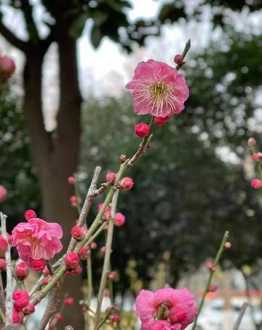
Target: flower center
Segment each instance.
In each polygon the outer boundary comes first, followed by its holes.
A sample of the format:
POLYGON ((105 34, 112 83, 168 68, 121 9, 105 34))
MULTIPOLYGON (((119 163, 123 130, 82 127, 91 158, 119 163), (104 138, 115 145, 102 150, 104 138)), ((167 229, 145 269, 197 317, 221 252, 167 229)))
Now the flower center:
POLYGON ((165 98, 169 91, 169 89, 167 85, 165 83, 161 82, 156 82, 150 86, 150 92, 151 96, 154 100, 156 102, 163 100, 163 98, 165 98))
POLYGON ((167 320, 169 317, 169 304, 168 302, 166 303, 161 303, 158 308, 155 316, 156 320, 167 320))

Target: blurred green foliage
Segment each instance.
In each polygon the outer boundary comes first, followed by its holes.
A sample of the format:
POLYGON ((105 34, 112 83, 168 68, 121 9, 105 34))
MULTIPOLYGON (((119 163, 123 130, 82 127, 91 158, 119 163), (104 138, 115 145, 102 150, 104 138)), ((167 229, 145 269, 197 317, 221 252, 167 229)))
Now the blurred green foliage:
MULTIPOLYGON (((216 43, 210 45, 206 51, 199 55, 193 55, 186 68, 186 75, 191 88, 191 96, 184 113, 171 121, 166 127, 156 129, 151 150, 132 172, 136 182, 134 192, 120 199, 120 207, 127 215, 128 220, 125 228, 118 231, 114 249, 117 253, 113 254, 113 265, 117 265, 123 273, 129 258, 136 259, 139 275, 146 281, 151 280, 152 269, 145 273, 145 264, 154 267, 163 257, 166 250, 171 252, 171 274, 170 283, 175 283, 185 271, 194 269, 209 256, 213 255, 224 230, 230 229, 233 247, 225 257, 238 267, 244 264, 254 264, 260 258, 262 249, 260 237, 262 233, 261 216, 258 194, 250 188, 242 163, 247 155, 246 143, 248 136, 257 132, 257 127, 249 124, 254 121, 258 123, 260 119, 254 119, 261 106, 255 100, 260 87, 258 62, 261 55, 261 37, 251 37, 233 34, 228 39, 225 49, 221 50, 216 43), (234 161, 228 161, 227 156, 232 153, 234 161)), ((131 155, 135 148, 134 144, 139 142, 133 133, 133 125, 138 118, 132 112, 129 98, 124 97, 120 100, 110 99, 99 101, 90 99, 83 114, 83 126, 84 130, 81 168, 90 170, 97 164, 102 165, 104 169, 117 169, 119 154, 126 152, 131 155)), ((123 284, 128 279, 123 276, 123 284)))
POLYGON ((19 101, 10 91, 8 86, 0 90, 0 116, 1 120, 0 131, 0 183, 6 187, 8 191, 8 199, 4 202, 3 207, 9 218, 9 226, 11 221, 18 221, 17 217, 21 217, 21 216, 26 208, 32 208, 39 209, 40 199, 37 181, 32 165, 29 148, 29 140, 25 128, 23 113, 22 113, 19 101))

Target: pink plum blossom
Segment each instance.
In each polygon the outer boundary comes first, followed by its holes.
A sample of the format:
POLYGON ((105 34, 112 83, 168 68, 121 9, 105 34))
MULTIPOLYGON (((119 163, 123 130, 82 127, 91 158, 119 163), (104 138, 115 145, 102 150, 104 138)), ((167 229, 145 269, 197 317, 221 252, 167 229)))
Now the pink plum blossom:
POLYGON ((188 289, 181 289, 163 288, 165 289, 160 289, 154 292, 147 290, 142 290, 136 298, 136 312, 142 323, 142 330, 183 330, 191 323, 192 323, 196 315, 197 310, 195 298, 188 289))
POLYGON ((133 96, 134 110, 138 115, 145 115, 147 114, 158 117, 165 117, 178 114, 183 111, 185 102, 189 95, 189 90, 186 82, 183 76, 174 68, 162 62, 152 60, 139 63, 135 70, 133 78, 126 86, 133 96))
POLYGON ((61 240, 63 233, 61 226, 57 223, 49 223, 39 218, 31 218, 25 223, 20 223, 13 229, 11 239, 12 245, 15 246, 21 259, 29 263, 33 260, 37 260, 41 259, 48 260, 52 259, 54 256, 62 250, 62 245, 61 240))

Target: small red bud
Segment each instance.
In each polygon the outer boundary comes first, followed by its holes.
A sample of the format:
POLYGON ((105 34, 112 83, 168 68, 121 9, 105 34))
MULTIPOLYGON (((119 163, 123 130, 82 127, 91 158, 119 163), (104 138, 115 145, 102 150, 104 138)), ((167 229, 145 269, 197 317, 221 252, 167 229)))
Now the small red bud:
POLYGON ((175 54, 174 60, 175 64, 179 65, 180 66, 184 64, 184 59, 182 55, 181 54, 177 54, 176 56, 175 54))
POLYGON ((2 185, 0 185, 0 203, 5 201, 7 198, 7 189, 2 185))
POLYGON ((108 183, 113 184, 115 180, 116 176, 116 173, 112 171, 108 171, 106 175, 106 180, 108 183))
POLYGON ((25 211, 24 214, 24 218, 28 221, 33 218, 37 218, 37 216, 36 212, 32 209, 29 209, 25 211))
POLYGON ((262 180, 257 178, 253 178, 255 179, 252 179, 251 183, 251 187, 254 189, 261 189, 262 187, 262 180))
POLYGON ((132 178, 130 177, 124 177, 120 182, 119 184, 121 189, 127 191, 132 189, 134 185, 134 182, 132 178))
POLYGON ((135 133, 138 137, 143 138, 149 135, 151 130, 149 125, 145 123, 139 123, 135 125, 135 133))
POLYGON ((256 142, 257 143, 255 138, 251 137, 248 139, 248 146, 251 147, 256 146, 256 142))
POLYGON ((115 214, 114 220, 114 224, 117 226, 119 226, 119 227, 124 225, 126 220, 126 219, 125 215, 120 212, 119 212, 115 214))

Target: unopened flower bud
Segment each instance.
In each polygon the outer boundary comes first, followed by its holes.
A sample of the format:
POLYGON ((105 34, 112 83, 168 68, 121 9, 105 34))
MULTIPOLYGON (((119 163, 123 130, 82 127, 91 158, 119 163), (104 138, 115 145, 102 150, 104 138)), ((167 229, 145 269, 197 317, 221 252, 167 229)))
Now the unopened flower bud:
POLYGON ((134 185, 134 182, 132 178, 130 177, 126 177, 122 178, 119 184, 121 189, 127 191, 132 189, 134 185))
POLYGON ((76 207, 78 206, 78 199, 76 195, 72 195, 72 197, 71 195, 69 199, 71 206, 76 207))
POLYGON ((154 122, 157 126, 161 127, 165 125, 168 121, 170 118, 171 117, 167 116, 165 117, 154 117, 154 122))
POLYGON ((8 242, 7 241, 3 236, 3 235, 0 234, 0 250, 1 254, 4 254, 7 250, 8 246, 8 242))
POLYGON ((76 183, 76 179, 75 176, 71 175, 73 176, 69 176, 67 179, 67 180, 70 185, 74 185, 76 183))
POLYGON ((34 259, 30 262, 30 266, 32 269, 33 270, 37 272, 42 272, 46 265, 46 261, 43 259, 34 259))
POLYGON ((0 56, 0 80, 6 80, 10 78, 14 73, 16 68, 15 62, 10 57, 6 56, 0 56))
POLYGON ((115 180, 116 176, 116 173, 112 171, 108 171, 106 175, 106 180, 108 183, 113 184, 115 180))
POLYGON ((29 315, 33 313, 34 313, 35 309, 35 305, 31 303, 30 303, 25 307, 23 308, 23 312, 25 315, 29 315))
POLYGON ((2 185, 0 185, 0 203, 5 201, 7 198, 7 189, 2 185))
POLYGON ((83 246, 85 247, 81 247, 79 251, 79 256, 81 260, 87 260, 89 258, 91 251, 90 253, 90 248, 87 246, 83 246))
POLYGON ((69 296, 67 297, 65 297, 64 300, 64 305, 73 305, 74 303, 74 298, 69 296))
POLYGON ((262 153, 261 152, 257 152, 251 155, 252 160, 256 161, 260 161, 262 158, 262 153))
POLYGON ((36 212, 32 209, 29 209, 25 211, 24 214, 24 218, 28 221, 33 218, 37 218, 37 216, 36 212))
POLYGON ((1 272, 6 270, 6 263, 5 259, 1 258, 0 259, 0 270, 1 272))
POLYGON ((119 227, 124 225, 126 220, 126 218, 124 214, 120 212, 119 212, 115 214, 114 220, 114 224, 117 226, 119 226, 119 227))
POLYGON ((24 280, 28 275, 29 273, 29 268, 27 264, 28 263, 22 262, 24 261, 19 261, 16 265, 15 269, 15 273, 16 277, 20 280, 24 280))
POLYGON ((76 225, 74 226, 73 226, 71 230, 71 234, 73 238, 80 241, 81 240, 84 238, 87 232, 86 228, 83 226, 76 225))
POLYGON ((135 133, 138 137, 143 138, 149 135, 151 130, 149 125, 146 123, 139 123, 135 125, 135 133))
POLYGON ((232 246, 231 241, 230 243, 229 241, 225 243, 224 248, 226 249, 230 249, 232 246))
POLYGON ((183 55, 179 54, 177 54, 176 56, 175 54, 174 60, 175 64, 179 65, 180 66, 184 64, 184 60, 183 55))
POLYGON ((210 285, 208 288, 208 292, 211 292, 209 293, 213 292, 212 293, 215 292, 218 290, 218 285, 210 285))
POLYGON ((75 252, 69 252, 65 257, 65 259, 64 259, 66 267, 70 270, 75 269, 79 266, 80 260, 79 255, 75 252))
POLYGON ((262 180, 257 178, 253 178, 255 179, 252 179, 251 183, 251 187, 254 189, 261 189, 262 187, 262 180))
POLYGON ((248 146, 251 147, 255 146, 256 144, 257 143, 255 138, 251 137, 248 139, 248 146))
POLYGON ((118 278, 118 273, 116 271, 112 271, 108 273, 108 279, 112 281, 116 281, 118 278))

